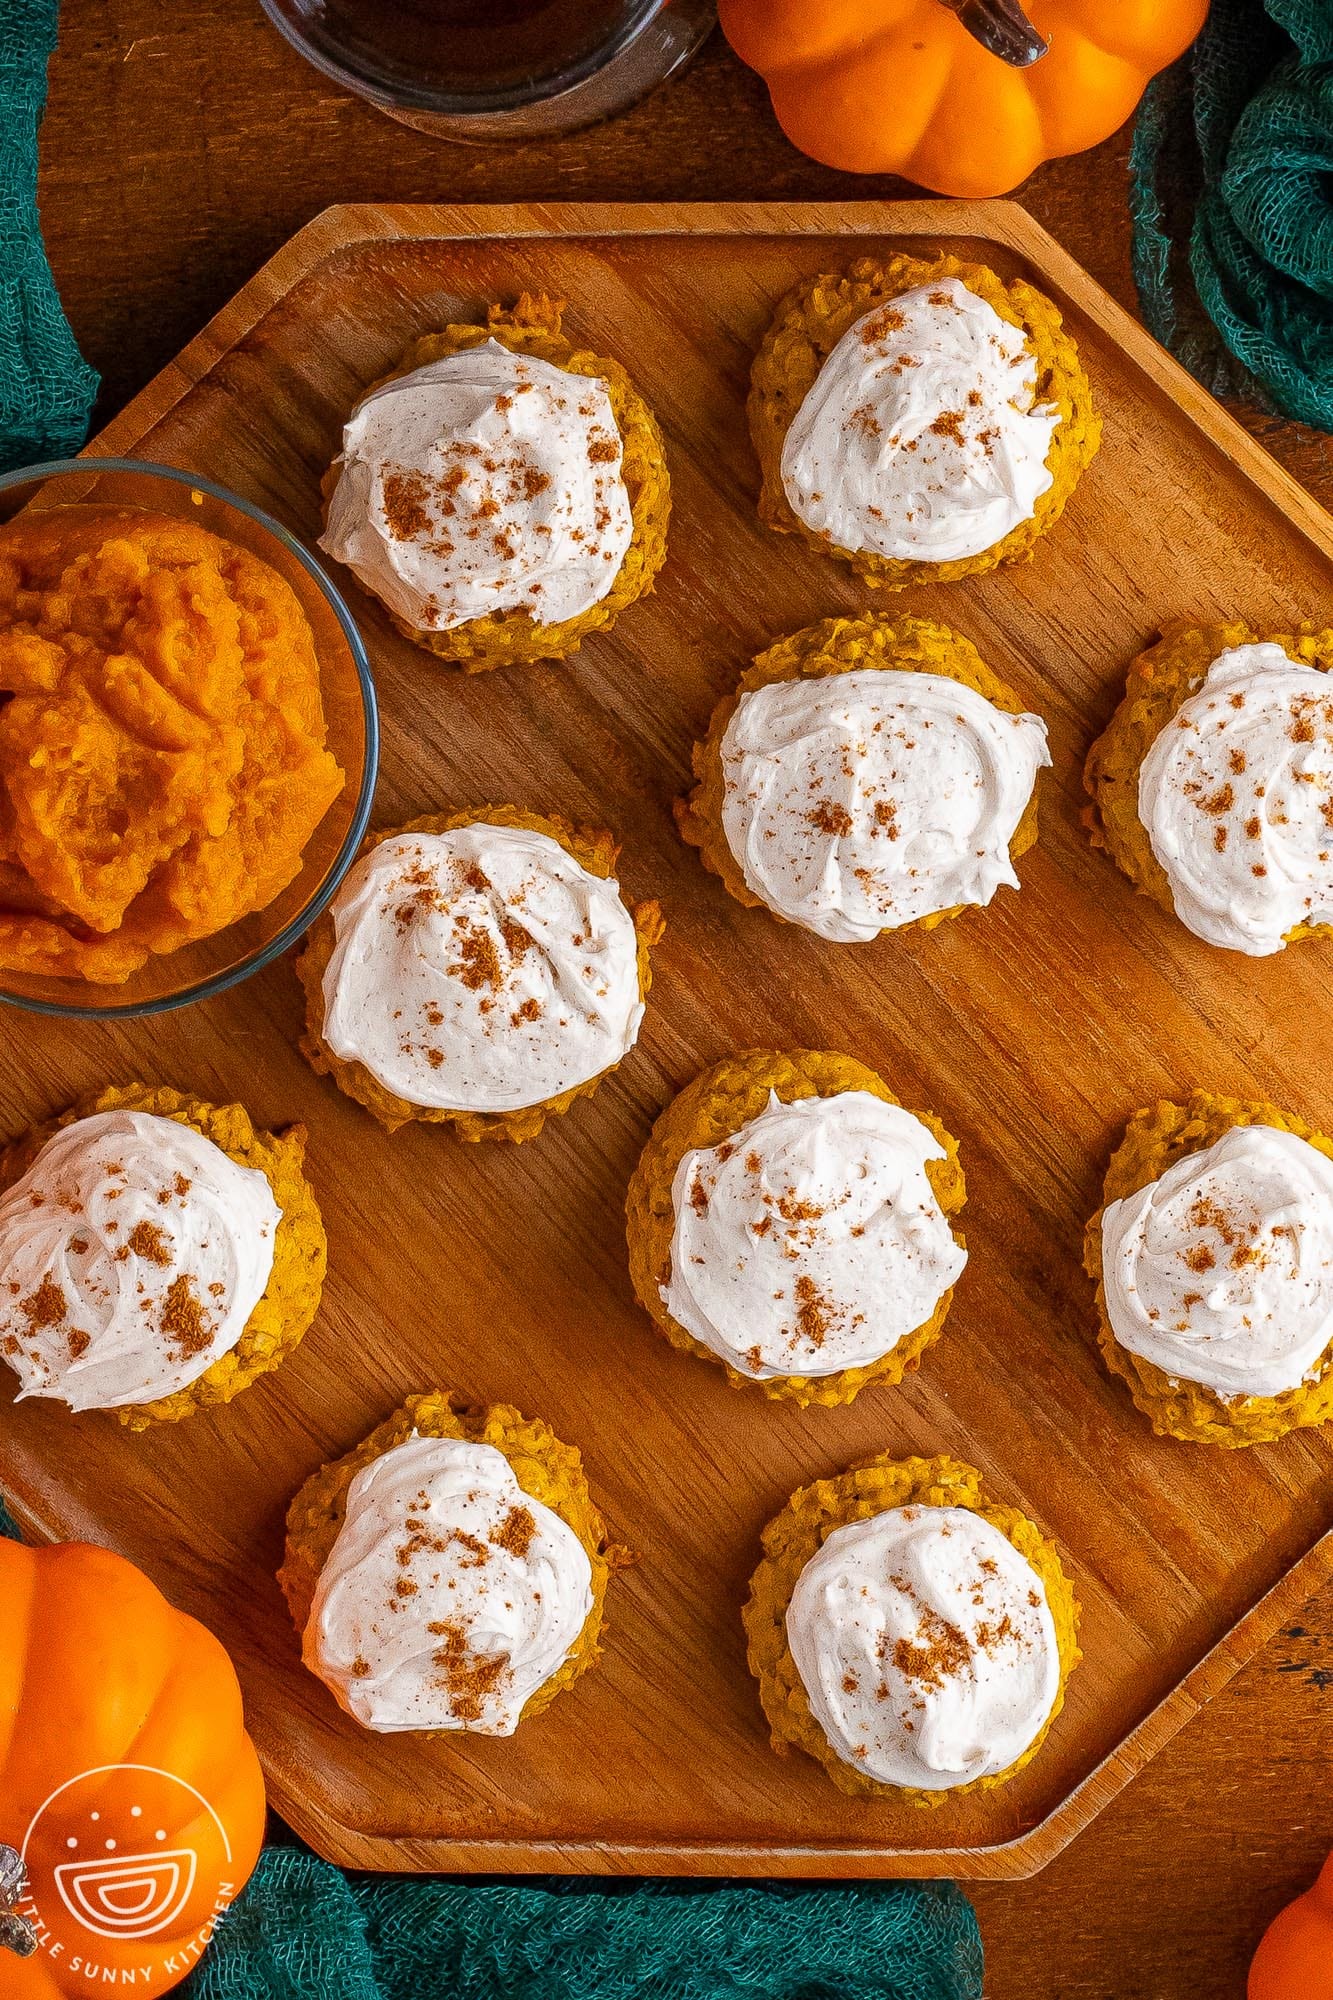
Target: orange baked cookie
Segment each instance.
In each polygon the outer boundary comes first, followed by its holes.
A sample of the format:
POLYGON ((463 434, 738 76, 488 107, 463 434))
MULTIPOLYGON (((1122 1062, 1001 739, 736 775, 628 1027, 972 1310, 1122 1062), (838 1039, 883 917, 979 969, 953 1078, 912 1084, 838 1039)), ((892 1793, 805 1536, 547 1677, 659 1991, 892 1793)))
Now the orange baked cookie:
POLYGON ((1333 1416, 1333 1140, 1279 1107, 1195 1091, 1183 1104, 1161 1101, 1134 1114, 1108 1166, 1102 1206, 1087 1225, 1084 1266, 1096 1283, 1100 1352, 1159 1435, 1236 1448, 1273 1440, 1296 1428, 1320 1425, 1333 1416))
POLYGON ((545 1424, 503 1404, 476 1409, 454 1394, 416 1394, 353 1450, 310 1476, 289 1507, 281 1586, 303 1643, 303 1659, 353 1718, 374 1731, 472 1732, 503 1736, 540 1713, 597 1659, 608 1579, 629 1557, 611 1543, 588 1488, 579 1451, 560 1442, 545 1424))
POLYGON ((840 1791, 859 1796, 893 1795, 920 1806, 1005 1783, 1035 1756, 1062 1706, 1068 1677, 1078 1662, 1078 1606, 1054 1545, 1018 1510, 990 1499, 976 1470, 948 1457, 895 1459, 887 1452, 799 1490, 763 1532, 763 1552, 744 1611, 749 1660, 777 1753, 798 1749, 821 1762, 840 1791))
POLYGON ((630 1272, 637 1298, 671 1344, 723 1365, 732 1384, 756 1383, 768 1397, 828 1405, 848 1403, 869 1383, 897 1384, 941 1331, 967 1251, 951 1223, 966 1199, 956 1142, 933 1116, 905 1111, 875 1071, 834 1051, 785 1052, 753 1051, 722 1060, 681 1091, 659 1118, 631 1181, 627 1206, 630 1272))
POLYGON ((351 568, 407 639, 468 672, 565 657, 649 590, 665 558, 671 491, 660 431, 620 364, 571 343, 562 332, 563 301, 524 293, 513 308, 490 305, 485 325, 457 324, 413 342, 391 373, 371 384, 347 421, 341 452, 325 479, 326 523, 321 547, 351 568))
POLYGON ((223 1403, 282 1362, 305 1334, 318 1307, 326 1264, 326 1239, 318 1208, 303 1171, 304 1127, 273 1134, 257 1129, 241 1105, 215 1106, 163 1086, 135 1084, 107 1089, 23 1135, 0 1158, 0 1357, 17 1373, 24 1393, 59 1399, 75 1410, 106 1409, 134 1431, 223 1403))
POLYGON ((1093 802, 1086 817, 1094 844, 1105 848, 1132 884, 1206 942, 1253 956, 1269 955, 1333 922, 1333 635, 1309 625, 1291 633, 1257 633, 1239 621, 1199 627, 1176 623, 1133 661, 1120 705, 1088 753, 1084 782, 1093 802))
POLYGON ((915 924, 928 929, 972 906, 988 904, 999 885, 1019 886, 1013 863, 1037 840, 1036 775, 1050 762, 1045 725, 986 664, 970 641, 948 628, 909 615, 876 614, 829 619, 777 640, 757 657, 713 711, 706 737, 693 748, 694 789, 675 811, 680 832, 735 898, 837 943, 856 943, 915 924))
POLYGON ((765 523, 852 564, 866 583, 887 587, 951 580, 1031 557, 1038 539, 1056 522, 1100 442, 1100 422, 1076 347, 1052 301, 1020 279, 1007 283, 986 267, 944 255, 924 260, 898 255, 802 280, 780 304, 753 366, 748 412, 763 479, 758 509, 765 523))
POLYGON ((303 1054, 390 1130, 411 1119, 450 1124, 463 1140, 531 1139, 550 1117, 590 1093, 636 1042, 650 983, 650 947, 663 935, 661 912, 655 901, 626 907, 613 874, 618 851, 612 836, 504 805, 426 818, 371 836, 297 962, 308 1005, 303 1054))

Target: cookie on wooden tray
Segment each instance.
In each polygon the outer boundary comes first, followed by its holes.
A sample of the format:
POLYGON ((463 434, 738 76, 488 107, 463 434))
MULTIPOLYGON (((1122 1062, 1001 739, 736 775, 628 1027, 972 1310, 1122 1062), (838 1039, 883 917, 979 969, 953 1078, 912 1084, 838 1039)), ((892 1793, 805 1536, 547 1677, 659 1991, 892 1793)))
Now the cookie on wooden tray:
POLYGON ((671 1344, 722 1365, 734 1385, 757 1384, 768 1397, 827 1405, 848 1403, 868 1384, 897 1384, 941 1332, 967 1252, 952 1223, 966 1197, 956 1142, 933 1116, 905 1110, 873 1070, 830 1050, 741 1053, 716 1064, 679 1093, 658 1119, 631 1182, 627 1206, 630 1269, 636 1296, 671 1344))
POLYGON ((410 1119, 449 1124, 464 1140, 531 1139, 549 1118, 591 1093, 636 1042, 651 978, 650 950, 664 930, 656 901, 626 907, 613 873, 619 849, 609 834, 506 806, 489 806, 373 834, 311 935, 296 967, 306 993, 307 1031, 301 1047, 310 1062, 392 1131, 410 1119))
POLYGON ((322 549, 349 567, 409 641, 469 672, 565 657, 650 590, 665 558, 670 488, 660 431, 620 364, 572 344, 562 332, 563 301, 524 293, 513 307, 489 306, 486 325, 456 324, 412 342, 393 371, 369 387, 346 422, 340 454, 324 480, 326 507, 322 549))
POLYGON ((1194 1092, 1185 1103, 1161 1101, 1134 1114, 1109 1164, 1102 1205, 1087 1227, 1084 1267, 1096 1282, 1101 1354, 1159 1434, 1236 1448, 1277 1439, 1295 1428, 1324 1424, 1333 1414, 1333 1140, 1274 1105, 1194 1092))
POLYGON ((1019 887, 1014 863, 1037 839, 1036 775, 1050 763, 1045 725, 986 664, 970 641, 946 627, 906 615, 874 613, 858 618, 831 618, 776 641, 745 670, 736 689, 719 703, 692 757, 696 788, 676 808, 680 832, 735 898, 835 942, 863 942, 908 925, 930 928, 968 907, 988 904, 1000 885, 1019 887))
POLYGON ((821 1762, 840 1791, 859 1796, 893 1796, 920 1806, 1003 1784, 1035 1756, 1063 1704, 1068 1677, 1079 1661, 1077 1603, 1054 1544, 1018 1509, 990 1500, 977 1470, 948 1457, 896 1459, 886 1453, 799 1490, 763 1531, 763 1553, 743 1612, 749 1656, 775 1751, 798 1749, 821 1762))
POLYGON ((597 1659, 608 1578, 628 1557, 609 1541, 576 1449, 560 1442, 545 1424, 505 1404, 476 1409, 454 1394, 414 1394, 355 1449, 311 1475, 290 1504, 281 1586, 302 1640, 304 1662, 356 1721, 376 1732, 476 1733, 507 1736, 544 1709, 597 1659))
POLYGON ((1052 301, 1020 278, 1007 282, 986 267, 943 255, 924 260, 897 254, 882 263, 863 258, 843 273, 822 273, 801 282, 782 300, 754 363, 748 411, 763 478, 758 511, 765 522, 853 565, 865 582, 890 588, 950 580, 1031 558, 1036 542, 1057 520, 1099 444, 1101 427, 1077 349, 1052 301))
POLYGON ((22 1136, 0 1159, 0 1358, 18 1375, 23 1394, 61 1399, 72 1411, 107 1410, 135 1431, 224 1402, 280 1363, 306 1333, 318 1307, 326 1265, 326 1239, 319 1211, 303 1170, 304 1127, 273 1134, 258 1130, 241 1105, 215 1106, 163 1086, 137 1084, 110 1088, 22 1136))
POLYGON ((1134 885, 1207 943, 1255 956, 1271 955, 1333 922, 1333 641, 1333 630, 1305 627, 1293 633, 1258 634, 1240 621, 1209 626, 1175 625, 1131 664, 1124 698, 1088 755, 1084 781, 1094 803, 1087 816, 1095 844, 1105 848, 1134 885))

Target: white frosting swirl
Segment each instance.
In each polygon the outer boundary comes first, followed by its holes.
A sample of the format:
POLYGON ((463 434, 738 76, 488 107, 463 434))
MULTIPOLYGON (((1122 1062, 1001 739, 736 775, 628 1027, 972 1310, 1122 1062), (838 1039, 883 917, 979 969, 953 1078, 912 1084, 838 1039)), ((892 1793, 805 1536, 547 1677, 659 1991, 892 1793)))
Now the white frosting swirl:
POLYGON ((634 1044, 643 1014, 634 923, 614 880, 594 876, 547 834, 481 822, 442 833, 403 833, 380 842, 350 871, 333 904, 335 945, 323 978, 323 1041, 336 1056, 364 1064, 387 1090, 415 1105, 490 1113, 540 1104, 616 1065, 634 1044))
POLYGON ((660 1291, 669 1312, 682 1327, 739 1371, 759 1379, 783 1376, 817 1377, 868 1365, 928 1319, 967 1261, 927 1179, 926 1163, 946 1158, 943 1147, 913 1114, 862 1090, 782 1102, 771 1092, 767 1108, 718 1147, 684 1155, 671 1189, 675 1216, 669 1281, 660 1291))
POLYGON ((781 461, 782 484, 792 509, 807 526, 844 549, 903 561, 946 562, 982 554, 1032 516, 1038 499, 1053 483, 1046 456, 1060 419, 1058 408, 1036 404, 1036 365, 1023 333, 953 277, 900 294, 854 322, 828 355, 787 430, 781 461))
POLYGON ((349 1484, 344 1522, 320 1575, 302 1646, 305 1660, 352 1716, 374 1731, 463 1730, 500 1737, 513 1734, 526 1701, 564 1664, 576 1645, 593 1603, 591 1559, 574 1531, 558 1514, 522 1490, 505 1455, 490 1445, 415 1435, 360 1470, 349 1484))
POLYGON ((270 1279, 280 1210, 264 1172, 243 1167, 190 1125, 140 1111, 112 1110, 82 1118, 56 1132, 0 1203, 0 1355, 19 1375, 22 1395, 57 1398, 76 1411, 117 1408, 164 1398, 188 1386, 237 1344, 270 1279))
POLYGON ((943 1791, 1006 1770, 1031 1745, 1050 1715, 1059 1689, 1059 1648, 1043 1582, 1031 1565, 997 1527, 968 1509, 909 1504, 836 1529, 801 1571, 785 1618, 788 1643, 813 1714, 840 1758, 880 1783, 943 1791))
POLYGON ((1203 1384, 1225 1399, 1277 1395, 1319 1375, 1321 1360, 1333 1342, 1333 1161, 1297 1135, 1265 1125, 1234 1127, 1206 1151, 1183 1156, 1154 1181, 1106 1209, 1102 1224, 1102 1266, 1107 1317, 1119 1345, 1162 1369, 1170 1378, 1203 1384))
POLYGON ((1187 699, 1150 747, 1139 771, 1138 811, 1156 857, 1168 875, 1175 911, 1187 928, 1207 942, 1259 957, 1282 950, 1287 933, 1300 924, 1333 922, 1333 678, 1293 660, 1275 643, 1254 643, 1227 650, 1212 663, 1199 689, 1187 699))
POLYGON ((723 830, 749 889, 778 914, 834 942, 860 942, 938 911, 989 902, 998 884, 1018 886, 1008 847, 1033 791, 1037 770, 1051 763, 1042 718, 1000 710, 973 688, 950 677, 904 669, 859 669, 839 674, 774 682, 744 694, 724 733, 721 750, 724 779, 723 830))
POLYGON ((415 630, 448 630, 488 614, 524 610, 541 626, 574 618, 607 596, 633 536, 632 510, 622 473, 622 441, 604 381, 568 371, 490 340, 430 363, 377 388, 355 408, 345 428, 337 482, 319 546, 352 569, 362 583, 415 630))

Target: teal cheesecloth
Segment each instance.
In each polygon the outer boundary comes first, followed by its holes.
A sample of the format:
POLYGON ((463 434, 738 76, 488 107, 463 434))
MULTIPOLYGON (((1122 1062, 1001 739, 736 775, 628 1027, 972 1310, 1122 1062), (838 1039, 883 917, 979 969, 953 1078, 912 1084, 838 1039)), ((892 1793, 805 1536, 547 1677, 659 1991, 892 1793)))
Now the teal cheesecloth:
POLYGON ((1135 277, 1147 326, 1214 392, 1243 394, 1321 430, 1333 429, 1333 4, 1326 0, 1216 0, 1194 49, 1148 89, 1139 115, 1130 158, 1135 277))
POLYGON ((76 452, 85 437, 99 378, 81 357, 62 310, 47 261, 37 214, 37 135, 46 92, 46 64, 56 39, 58 0, 0 0, 0 471, 76 452))

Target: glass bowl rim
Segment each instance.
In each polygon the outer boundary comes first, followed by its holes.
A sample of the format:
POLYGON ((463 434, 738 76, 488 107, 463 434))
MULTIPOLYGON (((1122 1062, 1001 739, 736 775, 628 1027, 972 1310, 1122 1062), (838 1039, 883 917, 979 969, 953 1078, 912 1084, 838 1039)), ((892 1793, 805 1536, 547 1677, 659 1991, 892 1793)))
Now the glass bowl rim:
POLYGON ((523 110, 555 100, 581 87, 626 50, 662 9, 667 0, 632 0, 633 12, 601 50, 544 77, 539 84, 515 85, 474 93, 450 92, 392 77, 380 69, 354 67, 349 57, 307 35, 282 0, 259 0, 265 16, 294 50, 332 81, 384 109, 422 112, 466 122, 470 117, 485 117, 523 110))
POLYGON ((234 965, 178 991, 141 1001, 101 1004, 39 998, 10 991, 0 971, 0 1003, 33 1013, 59 1018, 100 1020, 151 1017, 218 995, 264 969, 289 949, 327 908, 355 858, 368 826, 378 776, 380 733, 375 685, 365 642, 333 581, 299 539, 271 515, 213 480, 190 471, 145 459, 81 456, 70 459, 46 461, 0 473, 0 496, 22 485, 63 477, 111 473, 146 474, 204 493, 241 513, 268 533, 303 568, 327 602, 349 646, 361 695, 365 734, 365 746, 360 785, 352 819, 323 884, 273 938, 234 965))

